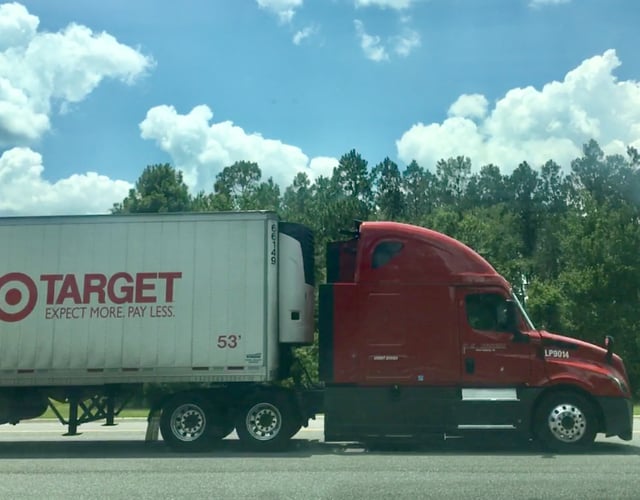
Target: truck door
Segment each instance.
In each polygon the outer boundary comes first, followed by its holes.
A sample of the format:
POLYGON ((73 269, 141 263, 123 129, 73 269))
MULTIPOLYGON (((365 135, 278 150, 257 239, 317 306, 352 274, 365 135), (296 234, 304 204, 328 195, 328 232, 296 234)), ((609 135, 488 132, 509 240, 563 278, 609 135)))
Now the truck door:
POLYGON ((462 386, 514 387, 528 381, 530 377, 532 348, 530 344, 515 338, 513 333, 507 330, 505 321, 507 296, 505 291, 498 288, 458 288, 457 293, 461 354, 462 386))
POLYGON ((452 385, 457 381, 460 370, 458 361, 459 341, 455 334, 455 307, 449 292, 449 287, 414 284, 378 284, 374 286, 359 286, 359 300, 361 315, 359 319, 361 337, 360 358, 362 373, 368 383, 395 384, 406 384, 426 387, 452 385))
POLYGON ((498 287, 468 287, 456 289, 456 301, 460 339, 461 370, 459 399, 454 408, 452 420, 460 431, 479 429, 511 430, 526 425, 529 406, 523 403, 522 387, 530 378, 534 348, 528 336, 516 336, 508 329, 507 310, 508 292, 498 287))

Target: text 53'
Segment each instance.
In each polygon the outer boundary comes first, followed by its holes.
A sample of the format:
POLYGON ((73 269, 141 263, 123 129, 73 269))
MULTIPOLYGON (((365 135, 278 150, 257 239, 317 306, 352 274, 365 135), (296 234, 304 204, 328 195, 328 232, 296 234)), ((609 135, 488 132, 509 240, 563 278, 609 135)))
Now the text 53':
POLYGON ((235 349, 238 345, 241 339, 241 335, 230 334, 232 335, 219 335, 217 338, 217 347, 221 349, 235 349))

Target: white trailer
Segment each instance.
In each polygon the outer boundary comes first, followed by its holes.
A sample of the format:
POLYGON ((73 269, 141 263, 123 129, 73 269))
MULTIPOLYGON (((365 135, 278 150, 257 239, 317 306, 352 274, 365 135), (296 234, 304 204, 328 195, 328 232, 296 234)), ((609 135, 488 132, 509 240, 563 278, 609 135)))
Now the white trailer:
POLYGON ((246 212, 238 213, 209 213, 10 218, 0 219, 0 423, 13 422, 43 414, 51 398, 70 402, 71 410, 68 422, 70 434, 83 422, 105 417, 110 424, 119 409, 115 403, 128 388, 146 383, 161 383, 178 388, 191 383, 189 390, 177 390, 151 410, 162 410, 161 429, 166 442, 178 449, 202 449, 230 432, 240 420, 239 434, 251 442, 271 441, 273 430, 290 432, 306 423, 304 412, 283 407, 295 405, 294 394, 274 385, 288 374, 292 360, 290 348, 313 342, 314 285, 313 280, 313 241, 310 230, 299 225, 280 222, 272 212, 246 212), (284 417, 285 410, 296 418, 284 417))

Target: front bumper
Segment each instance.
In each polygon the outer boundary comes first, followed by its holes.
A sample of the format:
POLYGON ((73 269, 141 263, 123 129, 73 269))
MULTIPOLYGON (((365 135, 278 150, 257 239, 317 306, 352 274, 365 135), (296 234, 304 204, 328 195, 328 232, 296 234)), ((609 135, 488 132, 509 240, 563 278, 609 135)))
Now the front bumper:
POLYGON ((630 399, 609 397, 597 397, 596 400, 602 411, 603 420, 601 432, 605 433, 607 437, 612 436, 617 436, 626 441, 631 441, 633 434, 633 404, 630 399))

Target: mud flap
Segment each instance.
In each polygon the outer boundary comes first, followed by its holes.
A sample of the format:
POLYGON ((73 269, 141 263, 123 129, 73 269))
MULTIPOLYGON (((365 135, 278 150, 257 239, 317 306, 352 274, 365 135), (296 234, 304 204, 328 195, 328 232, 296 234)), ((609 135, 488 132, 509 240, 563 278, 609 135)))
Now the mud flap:
POLYGON ((148 422, 145 437, 145 442, 152 442, 157 441, 159 436, 160 420, 160 410, 150 411, 147 421, 148 422))

